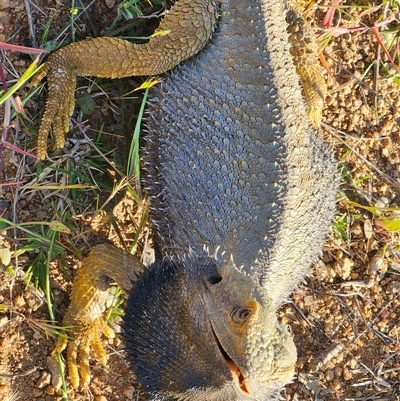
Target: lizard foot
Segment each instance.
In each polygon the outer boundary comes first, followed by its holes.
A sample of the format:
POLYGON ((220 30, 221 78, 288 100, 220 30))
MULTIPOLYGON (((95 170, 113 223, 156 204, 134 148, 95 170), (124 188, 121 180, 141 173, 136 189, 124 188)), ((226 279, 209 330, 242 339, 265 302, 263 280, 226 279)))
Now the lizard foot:
POLYGON ((90 382, 89 355, 91 347, 95 354, 101 364, 106 365, 106 354, 101 339, 102 334, 109 339, 115 336, 113 331, 105 322, 102 316, 110 282, 115 281, 125 292, 129 292, 132 285, 144 269, 143 265, 133 256, 127 252, 107 244, 100 244, 94 247, 77 273, 71 295, 71 302, 62 322, 63 330, 66 335, 60 337, 52 354, 59 353, 67 348, 67 362, 70 380, 73 387, 78 388, 81 377, 84 382, 90 382))
POLYGON ((67 351, 67 363, 70 381, 73 387, 78 388, 80 381, 80 377, 86 383, 90 382, 90 373, 89 360, 90 348, 93 349, 98 361, 104 366, 107 360, 106 353, 101 340, 101 334, 108 338, 114 338, 114 332, 104 321, 101 317, 91 319, 89 314, 87 315, 80 313, 72 317, 72 312, 64 317, 63 326, 67 328, 70 327, 73 332, 72 340, 64 336, 60 337, 52 354, 61 353, 66 347, 67 351))
POLYGON ((51 55, 45 65, 38 79, 40 79, 47 75, 49 91, 49 95, 38 136, 38 147, 37 154, 39 159, 45 159, 47 152, 47 146, 48 136, 51 128, 53 128, 56 148, 62 148, 65 143, 65 134, 69 129, 69 118, 73 112, 74 104, 74 92, 76 84, 76 74, 64 57, 63 48, 61 50, 51 55))

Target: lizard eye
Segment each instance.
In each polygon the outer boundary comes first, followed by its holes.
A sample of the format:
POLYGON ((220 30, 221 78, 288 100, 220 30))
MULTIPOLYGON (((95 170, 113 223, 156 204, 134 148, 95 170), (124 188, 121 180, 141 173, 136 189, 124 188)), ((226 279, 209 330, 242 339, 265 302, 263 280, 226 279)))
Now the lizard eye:
POLYGON ((251 316, 252 312, 250 309, 242 307, 237 307, 239 308, 234 309, 232 313, 232 319, 235 323, 240 324, 242 324, 247 321, 250 316, 251 316))

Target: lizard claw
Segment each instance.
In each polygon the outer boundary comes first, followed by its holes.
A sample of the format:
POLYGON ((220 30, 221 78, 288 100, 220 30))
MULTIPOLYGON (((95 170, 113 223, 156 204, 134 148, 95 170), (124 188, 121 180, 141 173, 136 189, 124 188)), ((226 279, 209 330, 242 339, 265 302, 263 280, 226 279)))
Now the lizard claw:
POLYGON ((74 93, 76 85, 76 74, 73 69, 64 58, 62 49, 51 55, 46 63, 40 76, 41 78, 46 75, 48 80, 49 94, 45 112, 43 116, 38 136, 38 148, 37 153, 39 159, 45 159, 47 151, 47 141, 49 132, 52 126, 55 139, 55 144, 56 148, 62 148, 65 143, 65 134, 69 129, 69 118, 73 111, 74 105, 74 93))

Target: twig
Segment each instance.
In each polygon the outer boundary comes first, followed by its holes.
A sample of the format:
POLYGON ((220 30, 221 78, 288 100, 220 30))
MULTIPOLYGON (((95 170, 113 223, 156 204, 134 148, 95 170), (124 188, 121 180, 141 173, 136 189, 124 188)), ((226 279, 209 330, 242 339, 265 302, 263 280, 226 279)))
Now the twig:
POLYGON ((35 48, 36 46, 37 48, 36 38, 33 21, 32 16, 32 14, 29 0, 24 0, 25 7, 27 16, 28 16, 28 20, 30 33, 30 37, 35 48))

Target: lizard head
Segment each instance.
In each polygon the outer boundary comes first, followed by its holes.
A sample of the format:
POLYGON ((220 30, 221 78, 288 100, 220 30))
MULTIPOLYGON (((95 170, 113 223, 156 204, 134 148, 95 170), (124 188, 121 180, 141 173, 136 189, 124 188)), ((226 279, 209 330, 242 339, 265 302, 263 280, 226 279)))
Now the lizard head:
POLYGON ((215 339, 219 349, 226 361, 243 398, 261 400, 270 399, 267 397, 278 392, 294 376, 294 366, 297 356, 296 349, 287 327, 279 324, 276 317, 276 311, 268 295, 267 290, 251 277, 237 270, 232 260, 220 267, 217 276, 212 276, 207 286, 208 290, 204 297, 207 312, 215 339))
POLYGON ((296 350, 288 330, 277 322, 275 311, 266 291, 252 278, 238 271, 232 261, 221 262, 207 256, 196 256, 191 254, 186 260, 177 262, 170 259, 155 263, 145 271, 131 290, 124 320, 124 333, 128 356, 139 381, 153 400, 191 400, 195 401, 256 400, 263 401, 278 395, 278 390, 293 377, 296 350))

